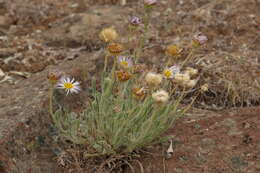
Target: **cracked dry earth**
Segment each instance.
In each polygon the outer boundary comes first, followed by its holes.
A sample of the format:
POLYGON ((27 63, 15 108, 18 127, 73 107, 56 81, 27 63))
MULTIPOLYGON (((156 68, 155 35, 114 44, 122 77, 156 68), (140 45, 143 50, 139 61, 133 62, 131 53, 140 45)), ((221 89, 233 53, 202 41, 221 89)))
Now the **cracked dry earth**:
MULTIPOLYGON (((186 116, 178 120, 174 126, 167 134, 173 135, 174 152, 172 158, 165 160, 163 156, 168 144, 157 145, 147 150, 151 154, 143 154, 139 160, 146 173, 256 173, 260 172, 260 139, 259 74, 259 37, 257 37, 257 24, 259 20, 259 1, 251 0, 241 0, 233 1, 227 0, 215 1, 201 0, 195 1, 191 0, 181 1, 162 0, 152 15, 152 20, 150 38, 150 44, 146 49, 142 58, 149 64, 158 63, 162 58, 164 46, 170 43, 181 43, 181 39, 188 40, 191 33, 200 30, 206 33, 210 38, 208 47, 198 56, 204 64, 195 64, 205 71, 205 76, 212 88, 216 87, 215 91, 219 96, 202 104, 197 108, 192 108, 186 116), (220 91, 225 91, 224 84, 240 78, 245 78, 247 82, 239 81, 234 84, 237 92, 249 103, 254 103, 252 107, 236 108, 226 107, 218 103, 222 110, 216 111, 205 110, 205 103, 208 109, 221 98, 225 96, 220 91), (225 70, 226 77, 221 80, 211 79, 212 76, 219 76, 220 70, 225 70), (171 16, 175 16, 174 21, 171 16)), ((62 150, 55 138, 48 112, 48 83, 46 79, 47 70, 54 67, 62 69, 84 83, 83 88, 87 88, 89 81, 82 79, 82 75, 93 76, 102 68, 102 50, 104 46, 96 36, 102 27, 113 26, 124 36, 128 17, 135 14, 136 9, 140 15, 137 1, 131 0, 123 7, 116 5, 116 1, 105 1, 77 0, 73 1, 61 0, 48 0, 44 1, 36 0, 0 0, 0 144, 0 173, 56 173, 71 172, 72 170, 63 168, 58 165, 57 158, 62 150)), ((79 112, 78 108, 85 104, 84 100, 87 96, 86 92, 79 99, 72 96, 64 99, 64 105, 79 112)), ((139 164, 133 162, 132 164, 136 172, 143 172, 139 164)), ((132 172, 127 167, 123 172, 132 172)))

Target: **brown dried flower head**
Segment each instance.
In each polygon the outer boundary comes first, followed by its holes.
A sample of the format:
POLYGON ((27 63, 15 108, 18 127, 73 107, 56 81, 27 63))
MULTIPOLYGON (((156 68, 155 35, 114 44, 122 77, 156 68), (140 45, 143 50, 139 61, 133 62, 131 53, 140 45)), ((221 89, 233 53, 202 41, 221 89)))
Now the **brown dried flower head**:
POLYGON ((118 37, 118 35, 115 29, 113 28, 106 28, 102 30, 99 35, 100 39, 106 42, 111 42, 117 39, 118 37))
POLYGON ((129 72, 125 71, 116 71, 116 75, 118 80, 122 82, 129 80, 132 76, 129 72))
POLYGON ((109 52, 110 53, 113 55, 118 55, 123 52, 124 48, 123 45, 116 43, 112 43, 109 45, 108 46, 107 48, 109 52))
POLYGON ((182 51, 183 50, 176 45, 171 45, 167 47, 165 53, 165 54, 169 56, 176 57, 180 55, 182 51))
POLYGON ((145 98, 146 94, 146 92, 144 88, 141 88, 137 87, 132 89, 133 95, 133 97, 137 99, 138 100, 143 100, 145 98))
POLYGON ((147 68, 146 64, 138 64, 134 65, 134 73, 142 73, 146 71, 147 69, 147 68))
POLYGON ((54 69, 56 70, 50 70, 47 75, 47 79, 51 82, 49 83, 56 84, 59 79, 61 79, 61 78, 64 74, 65 73, 58 70, 54 69))

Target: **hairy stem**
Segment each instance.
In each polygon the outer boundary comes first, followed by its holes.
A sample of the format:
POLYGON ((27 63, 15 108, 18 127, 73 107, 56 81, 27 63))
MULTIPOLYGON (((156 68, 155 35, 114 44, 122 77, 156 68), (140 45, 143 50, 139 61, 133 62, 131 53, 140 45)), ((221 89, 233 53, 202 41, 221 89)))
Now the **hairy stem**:
POLYGON ((53 98, 54 84, 51 84, 49 91, 49 112, 51 115, 52 117, 53 113, 53 98))

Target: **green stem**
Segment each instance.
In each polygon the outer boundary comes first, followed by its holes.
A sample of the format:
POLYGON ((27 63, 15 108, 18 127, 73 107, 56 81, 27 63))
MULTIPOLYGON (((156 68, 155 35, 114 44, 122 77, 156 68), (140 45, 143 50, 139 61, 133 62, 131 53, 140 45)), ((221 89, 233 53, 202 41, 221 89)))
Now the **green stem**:
POLYGON ((108 61, 108 53, 106 53, 105 58, 104 66, 103 73, 107 73, 106 72, 108 61))
POLYGON ((53 96, 54 86, 52 83, 49 90, 49 111, 51 115, 52 118, 53 115, 53 96))
POLYGON ((173 57, 169 56, 168 55, 168 59, 166 63, 165 67, 168 67, 170 64, 173 57))
POLYGON ((194 49, 192 49, 187 57, 182 63, 180 66, 181 69, 185 64, 187 61, 188 63, 188 59, 189 61, 192 57, 194 52, 194 49))
POLYGON ((135 63, 137 63, 140 57, 142 51, 144 47, 145 43, 147 39, 147 35, 149 30, 149 26, 150 14, 150 9, 147 7, 145 7, 144 25, 144 31, 143 35, 140 40, 139 51, 138 49, 137 53, 135 53, 136 56, 135 63))
POLYGON ((114 82, 115 78, 115 73, 116 65, 118 60, 118 56, 117 55, 114 59, 114 63, 111 71, 112 75, 111 73, 112 78, 112 82, 114 82))
POLYGON ((129 25, 128 29, 129 27, 129 33, 127 37, 128 43, 130 43, 131 39, 132 35, 133 37, 133 33, 134 29, 133 26, 129 25))

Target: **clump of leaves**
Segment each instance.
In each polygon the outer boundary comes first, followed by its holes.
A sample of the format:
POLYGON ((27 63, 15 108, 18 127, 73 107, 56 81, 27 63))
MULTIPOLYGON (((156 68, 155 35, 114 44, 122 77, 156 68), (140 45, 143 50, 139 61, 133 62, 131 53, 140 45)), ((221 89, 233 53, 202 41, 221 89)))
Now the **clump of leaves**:
POLYGON ((89 150, 86 152, 86 156, 106 155, 110 155, 122 153, 129 153, 135 150, 163 141, 161 134, 171 127, 173 123, 176 119, 184 114, 185 109, 179 109, 179 104, 182 98, 181 96, 176 100, 172 100, 166 103, 157 103, 150 94, 143 100, 136 100, 132 93, 131 86, 134 82, 128 81, 125 83, 120 83, 122 89, 115 94, 113 90, 114 82, 110 79, 106 78, 101 82, 102 86, 100 92, 96 88, 96 83, 93 79, 91 90, 92 89, 93 100, 90 102, 90 106, 79 115, 73 112, 64 111, 60 109, 53 114, 53 120, 55 124, 60 131, 62 136, 77 144, 83 144, 87 146, 89 150))

